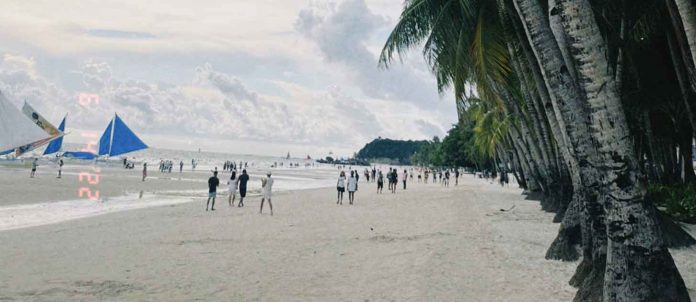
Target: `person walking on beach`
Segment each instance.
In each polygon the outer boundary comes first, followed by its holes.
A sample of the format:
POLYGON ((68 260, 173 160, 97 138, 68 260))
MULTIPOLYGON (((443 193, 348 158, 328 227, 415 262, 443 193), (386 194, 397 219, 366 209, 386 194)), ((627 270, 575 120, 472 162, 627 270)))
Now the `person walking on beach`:
POLYGON ((395 193, 398 182, 398 174, 397 169, 393 169, 392 174, 393 185, 392 188, 392 193, 395 193))
POLYGON ((375 182, 376 180, 375 181, 376 175, 376 169, 373 165, 372 172, 372 181, 375 182))
POLYGON ((378 172, 377 181, 377 193, 379 193, 381 194, 383 190, 383 186, 384 178, 382 171, 381 170, 378 172))
POLYGON ((228 187, 229 193, 228 202, 229 206, 234 206, 234 201, 236 197, 237 186, 236 175, 236 171, 232 171, 231 177, 228 181, 228 187))
POLYGON ((214 207, 216 196, 216 190, 219 185, 219 180, 217 177, 217 171, 215 171, 214 173, 213 171, 213 176, 209 178, 208 182, 209 192, 207 201, 206 206, 206 211, 208 211, 208 205, 210 204, 211 198, 212 200, 211 211, 215 211, 214 207))
POLYGON ((62 178, 62 168, 64 164, 63 160, 61 159, 60 158, 58 164, 59 168, 58 170, 58 174, 57 178, 62 178))
POLYGON ((274 181, 272 177, 271 176, 271 172, 267 172, 267 178, 263 179, 262 182, 262 197, 259 214, 262 214, 263 207, 265 199, 266 201, 267 199, 270 208, 271 216, 273 216, 273 212, 271 200, 272 190, 272 186, 274 181))
POLYGON ((405 191, 407 182, 408 177, 408 173, 406 169, 404 169, 404 171, 402 175, 403 190, 404 189, 405 191))
POLYGON ((354 195, 356 190, 357 192, 357 179, 353 170, 351 173, 349 180, 348 178, 348 182, 349 203, 352 206, 354 202, 354 195))
POLYGON ((342 205, 343 194, 345 191, 346 178, 345 173, 344 171, 341 171, 338 178, 337 183, 337 204, 338 204, 342 205))
POLYGON ((242 170, 242 174, 237 180, 237 185, 239 192, 240 196, 240 200, 238 204, 238 207, 242 207, 244 206, 243 202, 246 195, 247 187, 247 182, 249 181, 249 177, 246 170, 244 169, 242 170))
POLYGON ((455 186, 457 186, 458 185, 459 171, 458 169, 455 169, 455 186))
POLYGON ((144 182, 147 176, 147 164, 146 162, 144 163, 143 164, 142 181, 144 182))
POLYGON ((389 168, 389 172, 387 174, 388 187, 388 191, 392 191, 393 181, 392 175, 393 176, 392 172, 392 168, 389 168))
POLYGON ((180 175, 183 171, 183 167, 184 165, 183 161, 180 161, 179 165, 180 167, 180 175))
POLYGON ((34 178, 37 168, 38 164, 38 160, 39 159, 35 158, 32 160, 31 167, 30 178, 34 178))

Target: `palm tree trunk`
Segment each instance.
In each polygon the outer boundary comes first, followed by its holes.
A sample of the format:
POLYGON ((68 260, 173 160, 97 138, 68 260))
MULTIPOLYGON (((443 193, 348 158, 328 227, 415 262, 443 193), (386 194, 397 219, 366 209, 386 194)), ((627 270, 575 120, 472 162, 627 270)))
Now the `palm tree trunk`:
POLYGON ((524 144, 519 137, 516 132, 511 129, 510 132, 510 137, 517 155, 518 156, 518 160, 522 167, 524 172, 524 179, 527 187, 526 189, 531 192, 539 191, 541 187, 539 186, 539 182, 536 178, 536 174, 530 166, 531 161, 528 156, 524 144))
POLYGON ((673 35, 668 32, 666 33, 668 44, 668 46, 678 84, 680 88, 680 94, 684 103, 689 121, 692 127, 692 136, 696 139, 696 117, 695 108, 696 104, 690 104, 692 103, 689 98, 690 95, 692 95, 686 86, 685 73, 683 69, 683 65, 679 63, 681 61, 678 55, 673 35))
POLYGON ((656 144, 652 129, 652 125, 650 121, 650 117, 648 112, 644 111, 642 115, 642 119, 644 124, 646 139, 648 147, 649 155, 649 168, 652 173, 654 177, 658 182, 662 182, 662 178, 663 174, 660 158, 656 149, 656 144))
POLYGON ((507 136, 509 142, 511 146, 513 160, 518 171, 519 176, 517 175, 516 175, 519 186, 524 189, 527 190, 527 186, 526 175, 527 172, 522 165, 519 155, 518 151, 514 145, 513 140, 510 133, 508 133, 507 136))
POLYGON ((547 185, 548 177, 545 173, 544 168, 540 164, 541 160, 538 153, 534 148, 530 148, 530 146, 525 139, 525 133, 519 130, 524 127, 517 127, 513 126, 510 130, 512 132, 513 138, 517 138, 514 141, 524 158, 524 160, 530 168, 532 177, 543 193, 547 193, 548 191, 547 185))
POLYGON ((695 32, 696 20, 694 20, 696 12, 694 12, 694 5, 687 0, 665 0, 666 5, 670 18, 682 59, 688 75, 690 89, 696 93, 696 57, 694 45, 694 41, 696 41, 695 32))
POLYGON ((572 280, 579 288, 576 298, 597 299, 601 296, 602 282, 604 273, 606 232, 604 226, 604 214, 601 207, 597 205, 597 194, 599 190, 599 174, 596 168, 597 156, 587 122, 589 118, 584 103, 584 95, 570 75, 570 71, 564 63, 561 51, 549 26, 543 21, 545 16, 543 10, 536 0, 513 0, 514 4, 535 57, 551 100, 551 104, 559 125, 567 139, 567 144, 577 163, 581 184, 575 193, 582 202, 581 228, 583 241, 583 260, 572 280))
POLYGON ((574 81, 577 81, 576 72, 575 66, 571 56, 569 53, 567 41, 565 33, 560 22, 559 10, 557 7, 556 0, 548 0, 548 9, 549 25, 561 52, 565 66, 570 70, 570 75, 574 81))
POLYGON ((696 64, 696 6, 692 0, 674 0, 679 12, 688 44, 690 52, 691 52, 692 64, 696 64))
POLYGON ((563 27, 571 43, 571 52, 576 63, 580 83, 584 89, 591 112, 592 134, 595 139, 603 173, 601 183, 607 190, 605 203, 607 230, 607 251, 606 272, 604 278, 603 295, 604 301, 689 301, 685 285, 663 240, 655 207, 646 201, 646 187, 640 180, 640 172, 630 139, 628 127, 619 95, 606 55, 606 46, 598 27, 589 0, 558 0, 563 27))

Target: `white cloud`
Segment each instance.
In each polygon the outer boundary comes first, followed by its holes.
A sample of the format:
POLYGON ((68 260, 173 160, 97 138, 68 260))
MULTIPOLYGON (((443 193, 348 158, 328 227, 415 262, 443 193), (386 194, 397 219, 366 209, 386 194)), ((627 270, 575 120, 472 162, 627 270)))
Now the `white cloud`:
POLYGON ((284 148, 289 145, 347 150, 356 150, 376 136, 421 139, 442 134, 456 118, 453 102, 439 99, 432 76, 418 55, 385 71, 377 68, 377 55, 401 8, 400 1, 374 0, 348 0, 336 2, 296 0, 281 1, 265 0, 205 0, 194 3, 182 0, 167 1, 75 0, 41 2, 10 0, 0 3, 0 38, 4 39, 0 52, 0 89, 8 94, 19 107, 24 98, 52 120, 57 121, 69 112, 68 127, 100 131, 116 111, 137 132, 151 137, 191 140, 224 139, 254 141, 260 144, 271 142, 284 148), (98 93, 101 99, 99 105, 86 108, 78 104, 79 92, 98 93))
POLYGON ((369 43, 379 29, 389 27, 388 18, 373 13, 369 8, 364 0, 345 0, 335 7, 309 7, 300 11, 295 26, 296 30, 315 42, 327 62, 342 64, 346 68, 350 79, 358 85, 366 95, 375 98, 389 99, 401 101, 409 101, 426 109, 439 99, 432 75, 424 75, 415 67, 408 64, 391 66, 389 70, 382 70, 378 68, 378 53, 371 51, 369 43))

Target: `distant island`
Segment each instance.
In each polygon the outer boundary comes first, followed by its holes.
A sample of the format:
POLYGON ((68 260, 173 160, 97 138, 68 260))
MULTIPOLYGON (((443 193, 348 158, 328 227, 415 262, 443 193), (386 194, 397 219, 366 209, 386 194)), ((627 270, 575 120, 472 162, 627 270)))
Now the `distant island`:
POLYGON ((361 149, 357 153, 355 157, 358 159, 373 162, 378 162, 407 165, 411 164, 411 157, 424 146, 428 144, 428 141, 424 140, 393 140, 379 137, 368 143, 361 149))

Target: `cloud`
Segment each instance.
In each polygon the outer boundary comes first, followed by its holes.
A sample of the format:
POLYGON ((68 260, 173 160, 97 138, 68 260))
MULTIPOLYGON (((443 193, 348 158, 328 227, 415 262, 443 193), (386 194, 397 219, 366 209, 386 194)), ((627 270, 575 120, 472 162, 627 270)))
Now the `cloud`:
POLYGON ((230 139, 281 143, 350 147, 364 143, 373 132, 382 132, 382 125, 364 103, 356 100, 335 86, 320 92, 297 87, 294 91, 288 91, 288 99, 262 95, 250 89, 239 79, 214 69, 211 64, 205 64, 196 68, 190 85, 155 84, 143 81, 116 78, 111 74, 112 67, 104 61, 87 60, 79 71, 86 87, 84 91, 69 92, 58 88, 40 75, 32 77, 28 74, 35 72, 31 59, 25 59, 26 64, 12 65, 23 60, 7 56, 0 66, 0 89, 9 94, 18 107, 22 99, 27 99, 51 120, 59 120, 62 115, 69 111, 69 128, 93 129, 98 132, 103 128, 114 113, 118 113, 136 132, 177 137, 198 137, 214 139, 230 139), (99 96, 99 103, 87 107, 81 106, 77 100, 80 92, 93 93, 99 96))
POLYGON ((100 91, 108 86, 112 76, 112 70, 110 65, 104 62, 98 62, 93 60, 89 60, 84 63, 80 72, 79 72, 82 76, 82 81, 86 88, 90 89, 92 91, 100 91))
POLYGON ((421 131, 423 133, 429 134, 431 136, 438 136, 442 137, 444 133, 444 131, 441 127, 422 119, 417 119, 419 120, 415 120, 415 123, 421 131))
POLYGON ((0 37, 4 41, 0 56, 0 87, 19 107, 25 99, 55 123, 68 112, 68 127, 101 131, 115 111, 139 134, 178 139, 212 141, 229 139, 347 150, 356 149, 377 136, 408 139, 423 139, 439 133, 457 119, 453 101, 439 99, 434 79, 419 55, 385 71, 377 67, 378 53, 401 8, 401 3, 383 0, 310 1, 309 7, 306 1, 221 1, 220 5, 202 6, 186 2, 173 2, 168 5, 107 0, 96 2, 68 0, 60 3, 15 2, 12 9, 0 11, 0 37), (99 94, 99 105, 86 107, 79 105, 78 96, 82 92, 99 94), (259 12, 266 17, 259 23, 259 12))
POLYGON ((138 40, 143 39, 153 39, 157 37, 150 33, 145 32, 127 31, 118 30, 102 29, 90 29, 85 32, 91 36, 105 38, 128 39, 134 39, 138 40))
POLYGON ((373 13, 368 7, 364 0, 345 0, 335 7, 321 7, 311 6, 300 11, 295 24, 295 29, 316 44, 325 60, 331 63, 336 63, 346 68, 351 80, 356 83, 367 96, 377 98, 411 102, 425 109, 432 106, 433 102, 439 99, 433 77, 422 72, 422 67, 416 67, 408 65, 394 65, 388 70, 381 70, 378 66, 378 54, 372 52, 368 46, 378 31, 390 25, 387 18, 373 13))
POLYGON ((227 94, 237 100, 244 100, 257 101, 258 97, 257 93, 250 91, 239 79, 233 78, 226 74, 214 71, 210 64, 206 64, 203 66, 195 68, 196 75, 194 81, 195 84, 203 85, 208 84, 212 85, 223 93, 227 94))

